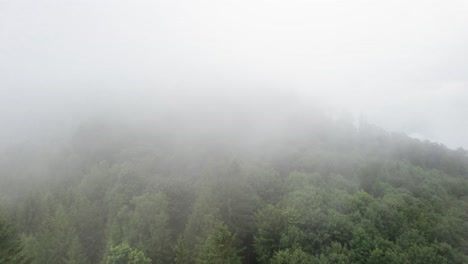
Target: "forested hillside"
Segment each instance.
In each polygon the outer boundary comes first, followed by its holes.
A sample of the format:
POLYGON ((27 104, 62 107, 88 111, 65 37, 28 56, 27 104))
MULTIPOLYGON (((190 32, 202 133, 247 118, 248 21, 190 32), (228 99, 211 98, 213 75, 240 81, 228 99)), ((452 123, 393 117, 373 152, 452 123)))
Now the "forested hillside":
POLYGON ((468 153, 462 149, 452 150, 440 144, 414 139, 402 134, 390 133, 364 122, 357 124, 351 120, 316 114, 312 117, 298 116, 288 119, 280 126, 258 126, 234 121, 216 130, 202 122, 189 124, 172 120, 148 126, 122 122, 100 121, 83 123, 67 142, 36 142, 13 146, 0 153, 0 263, 68 264, 167 263, 187 264, 192 263, 270 263, 274 264, 327 263, 468 263, 468 153))

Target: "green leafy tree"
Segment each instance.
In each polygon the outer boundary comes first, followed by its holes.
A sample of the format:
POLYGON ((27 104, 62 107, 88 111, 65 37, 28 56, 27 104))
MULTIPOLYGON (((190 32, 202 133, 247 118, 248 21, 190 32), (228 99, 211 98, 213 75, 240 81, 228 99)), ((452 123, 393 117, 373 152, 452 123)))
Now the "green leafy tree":
POLYGON ((76 224, 76 230, 79 237, 79 242, 83 247, 83 251, 91 263, 96 263, 101 259, 105 249, 106 238, 105 234, 106 226, 106 210, 99 209, 103 205, 98 201, 92 203, 86 197, 79 196, 74 199, 74 204, 71 216, 76 224))
POLYGON ((184 254, 188 255, 188 258, 192 264, 197 258, 198 253, 200 252, 204 242, 206 239, 218 225, 221 221, 220 220, 218 205, 214 198, 208 190, 204 189, 199 195, 194 203, 192 210, 188 218, 186 226, 183 235, 182 234, 184 249, 184 254))
POLYGON ((190 262, 190 253, 186 248, 184 240, 182 236, 179 236, 177 243, 174 248, 175 257, 174 262, 176 264, 189 264, 190 262))
POLYGON ((88 263, 87 258, 82 247, 81 246, 78 240, 79 239, 74 239, 71 243, 64 259, 64 264, 84 264, 88 263))
POLYGON ((312 256, 303 251, 299 248, 295 248, 297 249, 289 249, 281 250, 276 252, 271 260, 270 264, 314 264, 319 262, 312 256))
POLYGON ((254 238, 254 245, 259 263, 267 263, 273 255, 275 251, 279 251, 281 244, 282 233, 286 230, 287 220, 281 209, 276 208, 272 205, 268 205, 257 214, 257 231, 254 238))
POLYGON ((170 261, 171 257, 171 246, 169 242, 170 234, 168 226, 169 216, 167 212, 168 203, 163 193, 145 194, 132 198, 129 206, 125 206, 120 210, 115 223, 111 226, 110 233, 110 240, 114 243, 119 243, 127 241, 139 249, 143 251, 146 255, 152 259, 153 263, 166 263, 170 261))
POLYGON ((353 235, 353 239, 351 242, 351 246, 352 250, 351 255, 353 262, 354 263, 367 263, 367 259, 368 259, 371 253, 374 248, 374 242, 373 242, 371 237, 361 228, 357 228, 354 233, 353 235))
MULTIPOLYGON (((329 219, 328 218, 325 210, 327 209, 324 204, 322 191, 318 188, 311 186, 309 186, 303 190, 291 192, 284 198, 281 204, 285 207, 284 212, 287 216, 287 221, 286 230, 290 231, 292 226, 296 227, 295 237, 294 242, 300 244, 302 249, 307 252, 316 253, 320 252, 320 248, 328 243, 329 234, 327 234, 326 224, 329 219)), ((288 245, 282 245, 284 249, 295 245, 294 244, 290 244, 288 245)))
POLYGON ((197 259, 196 264, 240 264, 241 260, 236 249, 233 244, 236 236, 231 234, 226 225, 220 223, 206 239, 202 247, 197 259))
POLYGON ((320 254, 320 263, 326 264, 324 263, 343 264, 348 264, 352 262, 349 259, 349 251, 346 246, 342 246, 340 243, 336 242, 332 242, 330 246, 329 246, 324 249, 322 254, 320 254))
POLYGON ((40 228, 36 235, 25 240, 27 241, 26 247, 33 257, 33 263, 61 263, 65 262, 72 263, 86 263, 87 261, 82 248, 79 243, 79 239, 75 228, 70 220, 68 215, 61 203, 56 209, 53 215, 46 217, 40 228))
POLYGON ((151 259, 145 256, 143 252, 137 249, 131 247, 126 241, 120 244, 110 248, 107 254, 106 259, 106 264, 151 264, 151 259))

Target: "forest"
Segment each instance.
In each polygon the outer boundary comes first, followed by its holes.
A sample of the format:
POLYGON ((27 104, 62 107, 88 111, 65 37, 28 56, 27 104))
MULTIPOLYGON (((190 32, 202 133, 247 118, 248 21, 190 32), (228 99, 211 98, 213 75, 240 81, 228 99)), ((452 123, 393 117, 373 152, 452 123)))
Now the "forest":
POLYGON ((65 264, 150 264, 221 264, 256 263, 263 264, 428 263, 468 263, 468 152, 463 149, 450 149, 441 144, 412 138, 404 134, 389 132, 361 120, 357 122, 347 116, 333 116, 322 113, 309 116, 300 114, 286 120, 282 126, 259 127, 235 121, 209 126, 201 121, 188 124, 171 117, 149 125, 112 120, 97 120, 81 123, 68 139, 14 144, 0 152, 0 263, 65 264))

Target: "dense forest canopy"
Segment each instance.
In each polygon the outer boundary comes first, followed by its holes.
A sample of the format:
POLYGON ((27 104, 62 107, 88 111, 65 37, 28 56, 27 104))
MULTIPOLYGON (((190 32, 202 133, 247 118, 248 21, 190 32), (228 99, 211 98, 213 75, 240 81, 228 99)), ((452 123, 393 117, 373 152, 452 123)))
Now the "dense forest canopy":
POLYGON ((0 263, 104 263, 198 263, 468 263, 468 154, 464 149, 453 150, 437 143, 422 141, 401 134, 388 132, 363 121, 356 122, 347 115, 331 115, 320 112, 298 113, 280 117, 258 116, 250 118, 246 110, 244 115, 223 115, 200 118, 173 116, 162 117, 151 123, 98 120, 82 123, 68 140, 59 143, 51 141, 25 143, 5 148, 0 157, 0 263))

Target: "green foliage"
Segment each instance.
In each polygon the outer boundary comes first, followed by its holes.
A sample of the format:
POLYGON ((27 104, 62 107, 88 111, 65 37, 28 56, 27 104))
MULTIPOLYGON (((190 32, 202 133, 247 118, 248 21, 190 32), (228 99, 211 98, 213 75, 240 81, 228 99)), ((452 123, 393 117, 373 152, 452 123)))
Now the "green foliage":
POLYGON ((278 209, 271 205, 268 205, 258 213, 257 218, 257 232, 255 236, 255 242, 254 246, 257 253, 259 263, 268 263, 269 259, 273 256, 274 252, 280 249, 281 245, 280 243, 282 234, 286 228, 287 224, 287 219, 282 210, 278 209))
POLYGON ((170 233, 168 226, 169 217, 167 210, 168 205, 166 197, 163 193, 145 194, 133 198, 130 202, 129 206, 124 206, 118 214, 111 233, 110 239, 115 243, 127 241, 139 249, 143 251, 146 255, 152 259, 153 263, 167 263, 171 257, 171 250, 169 242, 170 233))
POLYGON ((128 243, 124 242, 120 244, 110 248, 109 252, 107 253, 106 260, 105 264, 151 264, 151 259, 145 256, 145 254, 141 251, 131 247, 128 243))
POLYGON ((205 240, 213 231, 216 226, 220 224, 220 219, 218 205, 216 201, 211 194, 211 192, 206 191, 199 194, 199 195, 194 203, 192 210, 189 216, 182 237, 183 241, 184 249, 184 254, 188 255, 188 259, 190 259, 190 263, 193 263, 197 256, 205 240))
POLYGON ((79 242, 78 239, 74 239, 71 243, 64 259, 64 263, 67 264, 84 264, 88 263, 86 255, 85 256, 84 251, 79 242))
POLYGON ((29 253, 33 258, 33 263, 60 263, 64 262, 71 263, 87 263, 87 260, 83 250, 79 242, 79 238, 69 216, 62 205, 58 205, 53 214, 45 219, 35 235, 27 238, 25 238, 26 248, 29 253))
POLYGON ((270 264, 313 264, 317 263, 317 260, 312 256, 306 253, 299 248, 297 248, 292 250, 288 249, 282 250, 276 252, 271 260, 270 264))
POLYGON ((320 255, 320 263, 346 264, 351 263, 350 258, 350 253, 346 246, 342 246, 341 244, 336 242, 332 242, 330 246, 326 247, 320 255))
POLYGON ((70 264, 101 263, 174 263, 178 264, 213 263, 340 263, 468 263, 468 157, 465 150, 454 151, 430 142, 420 142, 402 135, 389 133, 364 123, 357 130, 351 123, 319 118, 313 125, 291 124, 294 131, 273 136, 261 142, 245 144, 235 140, 209 136, 202 132, 188 135, 179 130, 176 137, 172 127, 160 127, 156 130, 128 132, 125 128, 112 129, 102 126, 82 128, 68 144, 55 152, 42 150, 20 150, 6 153, 0 161, 0 204, 5 220, 0 220, 0 263, 66 263, 70 264), (35 179, 33 186, 23 186, 28 177, 35 179), (13 223, 17 227, 18 235, 11 227, 13 223))
POLYGON ((71 216, 76 224, 76 229, 79 239, 77 242, 81 245, 86 256, 90 263, 96 263, 100 261, 105 248, 106 241, 105 232, 106 227, 105 216, 103 213, 99 202, 92 202, 86 198, 81 196, 75 197, 75 203, 71 212, 71 216))
POLYGON ((196 262, 198 264, 240 264, 241 260, 236 249, 233 244, 236 235, 232 235, 225 224, 219 224, 206 239, 202 246, 196 262))
POLYGON ((15 229, 8 224, 0 216, 0 263, 19 263, 17 264, 25 263, 29 263, 29 260, 25 256, 23 252, 23 247, 22 242, 15 230, 15 229))
POLYGON ((177 243, 174 248, 175 257, 174 262, 174 264, 186 264, 190 263, 190 253, 187 249, 186 247, 183 239, 182 236, 180 236, 177 241, 177 243))

